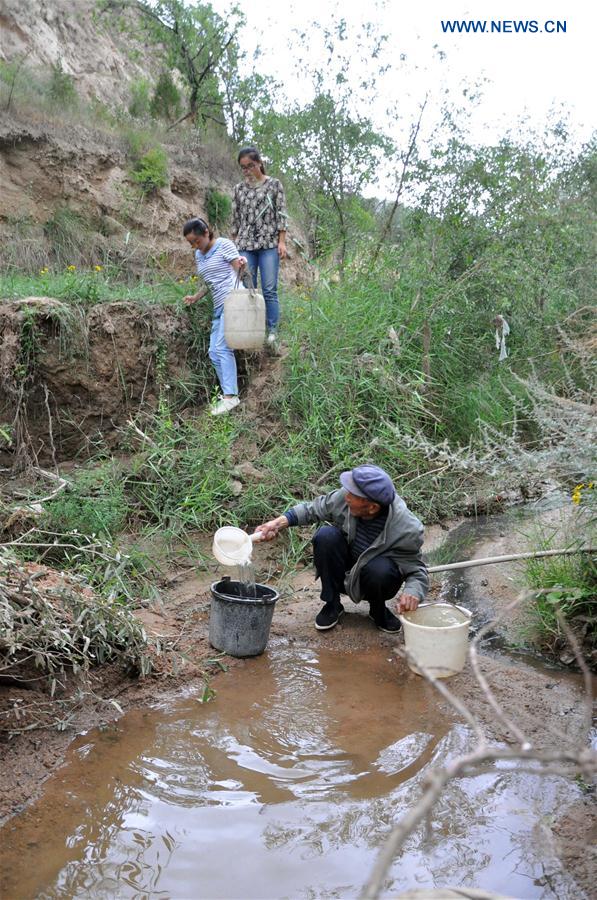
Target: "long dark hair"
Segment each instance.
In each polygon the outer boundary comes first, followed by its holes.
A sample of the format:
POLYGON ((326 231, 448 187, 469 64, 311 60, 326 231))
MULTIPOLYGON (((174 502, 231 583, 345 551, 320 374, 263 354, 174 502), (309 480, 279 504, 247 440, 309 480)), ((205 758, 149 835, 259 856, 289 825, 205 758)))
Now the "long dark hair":
POLYGON ((253 146, 249 146, 241 149, 238 155, 237 160, 240 165, 241 158, 248 157, 254 162, 258 163, 262 174, 266 174, 265 166, 261 156, 257 148, 253 146))
POLYGON ((187 236, 190 232, 200 235, 209 234, 210 240, 214 235, 212 229, 202 218, 193 218, 186 222, 183 227, 183 236, 187 236))

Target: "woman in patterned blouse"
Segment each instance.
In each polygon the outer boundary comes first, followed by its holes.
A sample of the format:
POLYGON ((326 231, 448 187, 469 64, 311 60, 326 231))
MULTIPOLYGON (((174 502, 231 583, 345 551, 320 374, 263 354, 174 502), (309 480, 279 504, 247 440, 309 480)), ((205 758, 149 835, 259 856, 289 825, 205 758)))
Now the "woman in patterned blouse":
POLYGON ((280 260, 286 257, 286 236, 287 218, 283 185, 279 180, 267 175, 261 156, 255 147, 245 147, 238 153, 238 161, 245 180, 235 186, 233 202, 233 236, 241 254, 247 259, 254 285, 257 286, 258 271, 261 278, 261 285, 266 307, 266 318, 267 340, 270 345, 275 345, 279 318, 279 305, 277 287, 280 260))

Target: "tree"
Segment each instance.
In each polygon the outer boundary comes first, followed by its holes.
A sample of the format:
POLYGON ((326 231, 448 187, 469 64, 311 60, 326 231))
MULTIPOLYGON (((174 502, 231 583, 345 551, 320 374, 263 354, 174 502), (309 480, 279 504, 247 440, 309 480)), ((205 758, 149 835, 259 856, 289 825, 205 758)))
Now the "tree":
POLYGON ((78 97, 73 77, 64 70, 61 59, 57 59, 59 60, 51 65, 49 85, 48 86, 48 95, 52 101, 65 107, 76 105, 78 101, 78 97))
POLYGON ((293 52, 306 94, 312 94, 308 102, 289 104, 281 111, 273 109, 255 110, 252 120, 252 132, 258 143, 266 149, 275 167, 284 173, 292 194, 296 195, 303 211, 313 250, 317 256, 335 252, 342 268, 348 253, 351 239, 371 218, 362 201, 362 191, 377 179, 382 160, 393 150, 392 142, 374 127, 368 112, 378 75, 386 70, 380 56, 386 37, 378 35, 372 25, 364 25, 357 35, 350 34, 346 21, 340 18, 329 27, 314 25, 308 34, 297 34, 298 44, 293 52), (324 53, 324 63, 315 67, 312 60, 324 53), (313 49, 318 42, 321 46, 316 55, 313 49))
POLYGON ((374 129, 370 120, 352 113, 346 103, 336 101, 328 91, 317 94, 312 102, 301 108, 296 106, 284 114, 269 113, 259 118, 256 128, 260 142, 266 146, 275 165, 289 174, 306 216, 314 249, 318 254, 336 248, 341 267, 346 259, 350 240, 362 218, 363 210, 359 202, 362 190, 375 180, 380 158, 391 150, 391 142, 374 129))
POLYGON ((228 49, 236 44, 238 32, 244 21, 239 8, 234 6, 223 20, 208 3, 189 7, 181 0, 103 0, 103 9, 118 14, 121 28, 139 41, 152 45, 164 71, 178 71, 185 86, 186 110, 168 127, 173 128, 188 119, 196 123, 211 120, 224 126, 219 80, 228 49), (133 17, 125 14, 131 9, 138 14, 133 17))
POLYGON ((272 110, 277 84, 273 78, 257 73, 253 73, 246 77, 241 77, 237 68, 232 67, 223 73, 224 111, 231 136, 236 144, 249 143, 249 136, 255 132, 254 124, 255 120, 266 115, 272 110))

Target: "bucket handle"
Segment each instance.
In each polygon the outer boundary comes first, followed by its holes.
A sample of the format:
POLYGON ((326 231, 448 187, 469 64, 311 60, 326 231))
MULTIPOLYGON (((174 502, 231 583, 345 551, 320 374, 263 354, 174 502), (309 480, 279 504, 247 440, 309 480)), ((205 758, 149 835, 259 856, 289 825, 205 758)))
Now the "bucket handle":
POLYGON ((238 289, 241 283, 252 295, 255 293, 256 289, 253 283, 253 280, 247 268, 241 275, 241 270, 238 270, 237 273, 234 288, 236 290, 238 289), (247 280, 251 283, 247 284, 247 280))

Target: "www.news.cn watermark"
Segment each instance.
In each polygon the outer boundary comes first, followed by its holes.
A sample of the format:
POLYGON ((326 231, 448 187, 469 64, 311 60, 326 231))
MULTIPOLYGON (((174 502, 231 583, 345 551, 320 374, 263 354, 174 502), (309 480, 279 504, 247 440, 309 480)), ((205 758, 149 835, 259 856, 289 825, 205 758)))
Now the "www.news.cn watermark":
POLYGON ((552 34, 565 34, 567 30, 567 20, 512 20, 508 19, 498 20, 479 20, 465 19, 463 20, 441 20, 441 28, 444 34, 539 34, 543 33, 552 34))

